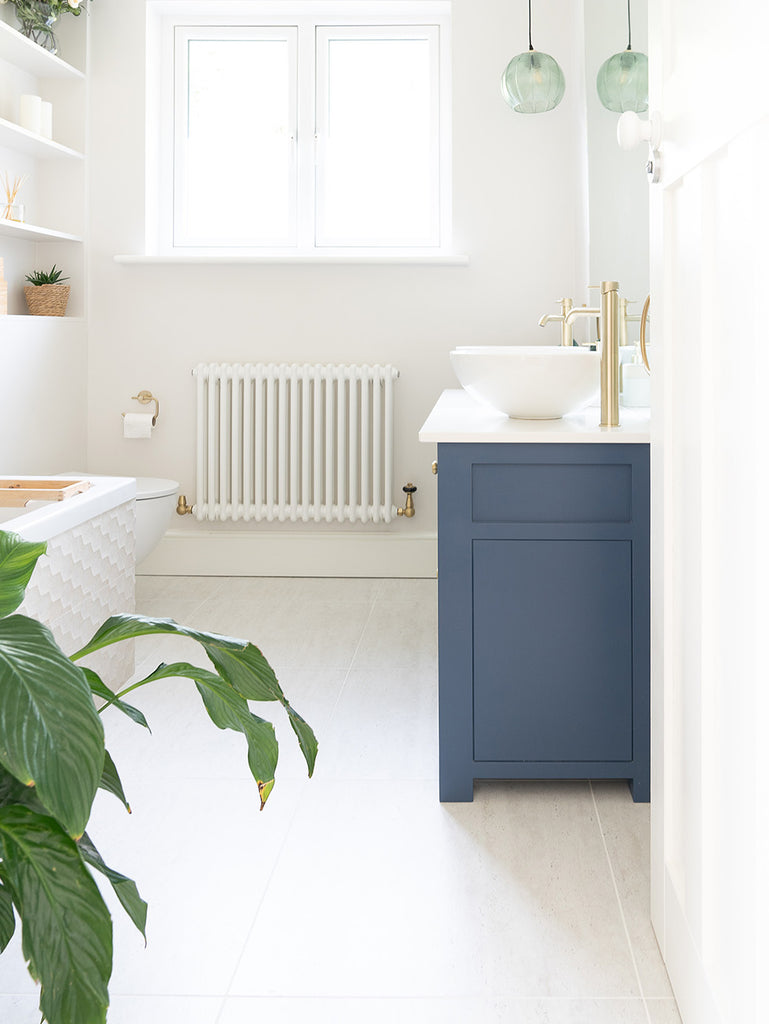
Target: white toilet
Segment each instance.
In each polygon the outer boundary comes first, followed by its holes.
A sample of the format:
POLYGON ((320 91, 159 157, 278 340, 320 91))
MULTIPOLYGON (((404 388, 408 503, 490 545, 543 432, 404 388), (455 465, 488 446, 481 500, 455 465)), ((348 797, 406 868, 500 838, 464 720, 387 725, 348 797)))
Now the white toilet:
POLYGON ((171 479, 143 477, 136 477, 136 561, 137 565, 155 548, 165 532, 175 509, 179 487, 178 482, 171 479))

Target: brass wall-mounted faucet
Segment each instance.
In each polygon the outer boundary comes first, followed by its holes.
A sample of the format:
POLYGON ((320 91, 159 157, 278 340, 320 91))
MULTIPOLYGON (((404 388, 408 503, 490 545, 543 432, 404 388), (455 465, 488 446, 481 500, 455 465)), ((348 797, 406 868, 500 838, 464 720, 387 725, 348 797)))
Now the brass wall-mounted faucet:
POLYGON ((582 307, 574 308, 566 315, 565 321, 568 325, 578 316, 600 316, 600 333, 602 341, 601 354, 601 426, 615 427, 619 425, 619 363, 620 303, 618 291, 619 286, 617 281, 602 281, 601 286, 601 306, 597 308, 582 307))
POLYGON ((567 347, 572 347, 573 343, 572 330, 570 323, 566 320, 574 304, 570 298, 563 298, 558 300, 561 307, 561 315, 548 314, 544 314, 538 322, 538 327, 543 327, 550 322, 559 322, 561 325, 561 345, 567 347))

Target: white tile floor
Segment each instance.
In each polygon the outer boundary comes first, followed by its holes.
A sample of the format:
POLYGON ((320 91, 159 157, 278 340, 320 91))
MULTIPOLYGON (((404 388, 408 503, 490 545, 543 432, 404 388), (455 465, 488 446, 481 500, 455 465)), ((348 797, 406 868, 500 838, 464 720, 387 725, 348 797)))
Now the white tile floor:
MULTIPOLYGON (((108 862, 136 879, 149 904, 148 948, 116 907, 111 1024, 497 1024, 681 1024, 648 918, 648 805, 634 805, 624 783, 489 783, 477 785, 473 804, 440 805, 436 795, 436 586, 434 581, 139 578, 137 608, 203 628, 247 636, 265 651, 291 700, 319 734, 320 748, 316 777, 308 781, 294 739, 272 704, 258 710, 277 723, 282 752, 275 790, 261 815, 240 736, 215 730, 202 711, 191 683, 171 682, 133 695, 151 722, 152 736, 116 714, 106 722, 108 741, 135 812, 129 817, 114 799, 100 793, 90 831, 108 862)), ((0 957, 0 1019, 5 1024, 37 1024, 36 997, 18 955, 0 957)), ((137 663, 147 671, 161 660, 204 660, 190 641, 148 638, 138 642, 137 663)))

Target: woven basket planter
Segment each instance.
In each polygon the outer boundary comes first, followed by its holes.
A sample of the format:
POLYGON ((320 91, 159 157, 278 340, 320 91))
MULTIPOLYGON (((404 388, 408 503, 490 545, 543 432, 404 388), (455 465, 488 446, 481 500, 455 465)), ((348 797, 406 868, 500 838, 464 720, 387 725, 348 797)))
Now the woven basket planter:
POLYGON ((70 286, 58 284, 46 284, 42 285, 24 285, 24 291, 27 305, 30 313, 34 315, 45 316, 64 316, 66 311, 70 292, 70 286))

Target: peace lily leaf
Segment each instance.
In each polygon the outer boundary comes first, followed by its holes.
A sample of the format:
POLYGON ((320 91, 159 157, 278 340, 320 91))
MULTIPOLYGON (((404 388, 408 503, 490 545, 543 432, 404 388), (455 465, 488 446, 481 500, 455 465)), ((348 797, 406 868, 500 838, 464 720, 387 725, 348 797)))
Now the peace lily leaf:
POLYGON ((117 769, 108 751, 104 751, 104 764, 101 779, 99 783, 99 787, 117 797, 125 807, 129 814, 131 813, 131 808, 126 798, 121 781, 119 777, 117 769))
POLYGON ((171 634, 192 639, 201 644, 219 672, 247 699, 262 701, 285 701, 285 697, 271 668, 260 651, 247 641, 192 629, 182 626, 171 619, 153 618, 137 615, 117 615, 108 619, 84 648, 72 655, 74 661, 105 646, 124 640, 152 634, 171 634))
POLYGON ((290 705, 286 705, 286 709, 292 729, 296 735, 307 765, 309 777, 312 777, 317 756, 318 744, 313 731, 308 724, 290 705))
POLYGON ((73 655, 71 659, 76 660, 104 647, 124 640, 152 634, 169 634, 187 637, 202 643, 210 643, 216 646, 231 649, 240 649, 247 646, 247 641, 199 631, 182 626, 171 619, 122 614, 108 618, 84 647, 73 655))
POLYGON ((110 917, 97 886, 83 862, 76 844, 52 818, 38 815, 25 807, 0 808, 0 842, 3 876, 8 879, 21 918, 24 950, 41 982, 40 1008, 45 1018, 58 1024, 105 1024, 108 1001, 107 987, 112 965, 112 929, 110 917))
POLYGON ((240 693, 248 699, 258 701, 277 701, 288 703, 272 669, 259 649, 249 642, 243 649, 225 648, 201 641, 209 657, 219 673, 223 677, 240 693))
POLYGON ((46 550, 46 542, 34 543, 25 541, 14 533, 0 531, 0 617, 7 616, 17 609, 23 600, 26 588, 38 559, 46 550))
POLYGON ((10 893, 6 887, 0 881, 0 954, 6 948, 12 937, 15 931, 15 919, 12 899, 10 893))
POLYGON ((121 904, 130 918, 145 940, 146 946, 146 933, 147 903, 140 897, 135 881, 108 867, 86 833, 78 841, 78 846, 85 861, 103 874, 110 882, 121 904))
POLYGON ((273 786, 278 756, 278 746, 272 724, 251 713, 244 698, 224 680, 214 673, 187 663, 176 663, 169 665, 160 665, 144 682, 168 678, 186 677, 194 681, 209 716, 215 725, 222 729, 230 729, 243 733, 248 745, 248 763, 259 789, 262 809, 273 786))
POLYGON ((39 800, 72 836, 78 836, 84 831, 103 766, 104 752, 103 728, 82 671, 61 652, 48 629, 36 620, 17 615, 0 620, 0 763, 25 785, 35 784, 39 800))
POLYGON ((144 715, 140 710, 119 699, 106 685, 94 671, 86 667, 82 667, 91 690, 92 694, 104 700, 105 704, 98 709, 101 714, 108 707, 114 707, 138 724, 151 731, 144 715))

